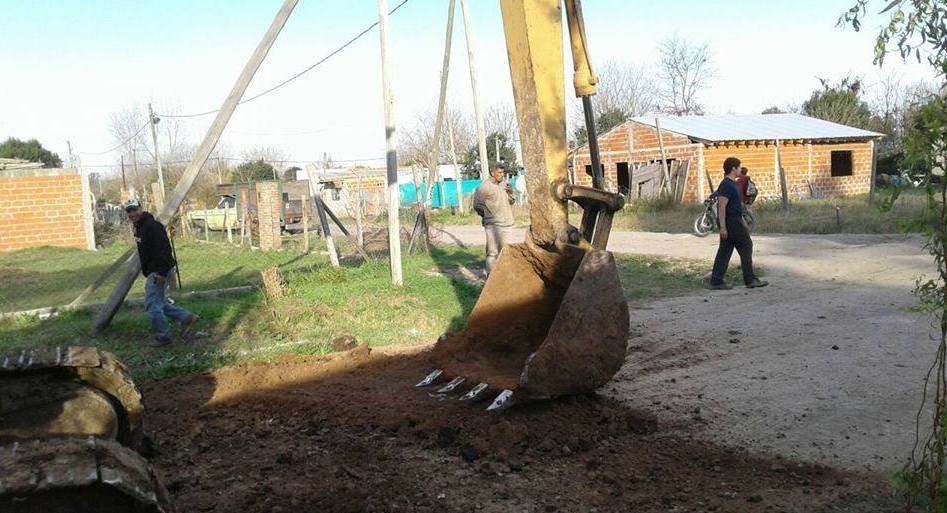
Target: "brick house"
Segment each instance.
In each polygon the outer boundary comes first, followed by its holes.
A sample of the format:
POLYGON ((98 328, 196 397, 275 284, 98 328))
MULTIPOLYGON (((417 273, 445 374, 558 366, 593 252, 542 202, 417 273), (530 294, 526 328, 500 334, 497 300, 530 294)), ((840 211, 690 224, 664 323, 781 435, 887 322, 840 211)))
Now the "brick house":
POLYGON ((50 169, 8 162, 0 162, 0 252, 43 246, 69 247, 95 250, 92 204, 88 176, 73 169, 50 169))
MULTIPOLYGON (((875 142, 882 134, 795 114, 659 117, 666 158, 670 161, 689 162, 683 197, 685 203, 701 202, 722 177, 724 160, 731 156, 739 158, 760 190, 760 198, 777 197, 781 194, 776 154, 785 172, 790 197, 798 198, 843 196, 867 193, 871 185, 875 142)), ((634 118, 599 136, 601 160, 608 189, 626 193, 633 182, 635 168, 662 160, 655 118, 634 118)), ((584 185, 591 184, 591 164, 587 146, 576 149, 574 160, 574 182, 584 185)))

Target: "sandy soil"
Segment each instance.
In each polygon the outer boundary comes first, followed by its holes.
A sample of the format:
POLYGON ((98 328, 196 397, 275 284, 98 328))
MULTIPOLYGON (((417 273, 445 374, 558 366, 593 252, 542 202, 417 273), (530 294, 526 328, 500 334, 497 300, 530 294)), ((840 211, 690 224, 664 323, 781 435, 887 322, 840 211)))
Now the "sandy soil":
MULTIPOLYGON (((914 443, 914 419, 920 401, 921 381, 932 360, 934 350, 928 317, 907 311, 916 302, 911 292, 916 278, 933 270, 930 257, 923 251, 921 238, 885 235, 793 236, 755 236, 755 262, 763 267, 771 286, 763 289, 708 292, 631 307, 633 336, 626 364, 606 393, 626 405, 653 413, 663 426, 673 426, 676 432, 754 451, 846 468, 886 472, 900 467, 914 443)), ((616 232, 610 239, 609 249, 617 252, 706 259, 709 267, 716 249, 716 238, 676 234, 616 232)), ((482 230, 476 227, 455 227, 448 231, 466 244, 482 244, 482 230)))

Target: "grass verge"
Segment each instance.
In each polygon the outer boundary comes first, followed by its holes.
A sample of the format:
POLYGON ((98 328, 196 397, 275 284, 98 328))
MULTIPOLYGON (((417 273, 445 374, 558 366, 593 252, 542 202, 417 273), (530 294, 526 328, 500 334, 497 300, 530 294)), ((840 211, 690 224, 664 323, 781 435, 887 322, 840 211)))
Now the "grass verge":
MULTIPOLYGON (((308 355, 329 353, 334 338, 347 333, 372 346, 430 343, 443 332, 461 330, 480 293, 479 287, 464 280, 456 270, 461 266, 475 270, 482 266, 482 248, 437 247, 430 255, 417 255, 404 258, 404 288, 391 288, 387 261, 381 260, 340 268, 331 267, 323 256, 310 254, 252 252, 235 248, 195 244, 178 247, 183 262, 192 261, 192 269, 202 268, 198 262, 207 259, 208 272, 202 283, 226 286, 257 282, 257 269, 278 265, 287 289, 284 298, 269 301, 261 291, 219 298, 182 301, 180 306, 199 314, 202 319, 197 329, 208 335, 192 342, 178 342, 168 348, 152 348, 148 320, 141 308, 123 308, 105 333, 92 340, 88 335, 94 313, 72 312, 44 322, 30 318, 0 320, 0 352, 53 345, 94 345, 112 352, 128 365, 137 378, 158 379, 184 373, 202 371, 242 361, 267 361, 287 354, 308 355)), ((709 263, 686 260, 666 260, 654 257, 618 255, 622 281, 628 299, 634 302, 687 293, 700 288, 709 263)), ((45 248, 31 251, 28 268, 87 268, 89 256, 68 250, 45 248)), ((43 283, 44 278, 58 279, 59 273, 34 275, 32 285, 37 291, 55 290, 55 283, 43 283)), ((42 300, 25 295, 34 305, 54 296, 52 292, 41 292, 42 300)))

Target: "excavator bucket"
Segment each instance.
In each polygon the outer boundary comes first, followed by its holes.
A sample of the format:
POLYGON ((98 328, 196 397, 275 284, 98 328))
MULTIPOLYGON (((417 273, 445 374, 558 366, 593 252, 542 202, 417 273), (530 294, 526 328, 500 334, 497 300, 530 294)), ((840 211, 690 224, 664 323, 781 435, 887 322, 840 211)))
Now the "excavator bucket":
POLYGON ((489 410, 499 410, 521 401, 591 392, 609 381, 624 362, 629 328, 629 315, 614 257, 606 249, 614 212, 623 208, 623 196, 605 190, 590 100, 598 80, 590 67, 579 0, 500 0, 529 200, 530 226, 525 242, 504 247, 462 332, 442 336, 433 349, 432 360, 436 368, 417 385, 432 386, 449 379, 435 394, 463 393, 459 398, 468 402, 493 397, 489 410), (562 2, 569 22, 576 95, 582 98, 592 164, 592 187, 576 185, 568 174, 562 38, 562 2), (568 201, 578 204, 583 210, 580 228, 568 224, 568 201))
POLYGON ((466 401, 496 397, 488 409, 502 409, 516 402, 589 392, 607 383, 624 362, 629 328, 628 311, 614 257, 610 252, 569 246, 558 252, 548 252, 528 242, 505 247, 471 314, 464 330, 441 338, 434 347, 432 360, 437 369, 433 381, 419 385, 433 385, 450 378, 449 384, 436 391, 444 394, 460 390, 463 383, 471 390, 459 398, 466 401))

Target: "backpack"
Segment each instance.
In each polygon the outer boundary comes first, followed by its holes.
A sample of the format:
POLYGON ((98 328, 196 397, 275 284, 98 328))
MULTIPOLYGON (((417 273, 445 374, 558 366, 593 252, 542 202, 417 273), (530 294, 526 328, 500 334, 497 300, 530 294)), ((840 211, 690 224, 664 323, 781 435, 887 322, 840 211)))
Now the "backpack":
POLYGON ((752 180, 748 176, 747 181, 745 195, 745 202, 748 204, 752 204, 755 200, 759 192, 758 188, 752 180))

